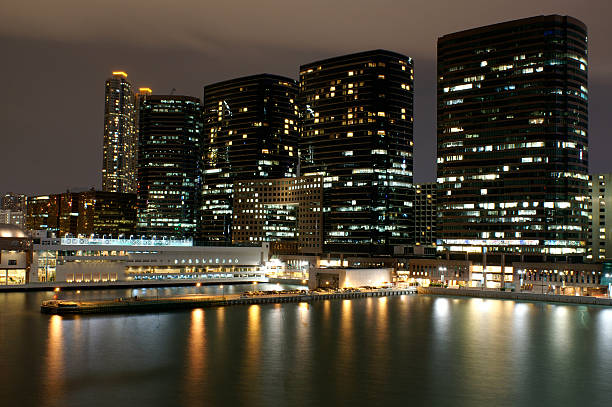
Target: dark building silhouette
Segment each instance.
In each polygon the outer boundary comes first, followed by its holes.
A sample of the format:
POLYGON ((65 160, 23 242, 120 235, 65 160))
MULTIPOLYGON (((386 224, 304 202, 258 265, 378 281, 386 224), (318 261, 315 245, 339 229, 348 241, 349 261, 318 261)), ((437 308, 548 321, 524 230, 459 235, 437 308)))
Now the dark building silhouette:
POLYGON ((136 194, 89 190, 82 192, 68 192, 60 194, 28 197, 26 228, 30 230, 47 230, 51 232, 55 232, 62 237, 66 235, 77 236, 110 236, 117 237, 121 235, 129 236, 136 232, 136 194))
POLYGON ((454 253, 470 253, 470 257, 485 264, 501 265, 524 259, 556 261, 581 258, 585 252, 587 209, 588 123, 587 100, 587 30, 584 24, 571 17, 551 15, 535 17, 482 27, 443 36, 438 41, 438 192, 440 249, 454 253))
POLYGON ((411 57, 384 50, 373 50, 310 63, 300 67, 300 105, 302 109, 302 132, 300 142, 301 174, 318 174, 324 177, 323 208, 323 252, 393 253, 392 246, 413 243, 412 201, 413 161, 413 65, 411 57))
POLYGON ((198 98, 178 95, 153 95, 148 92, 142 92, 138 97, 138 229, 139 233, 149 236, 188 237, 194 236, 196 229, 199 200, 199 191, 201 187, 201 139, 202 135, 201 106, 198 98))
POLYGON ((297 173, 299 128, 298 127, 297 86, 295 80, 277 75, 263 74, 234 79, 210 85, 204 87, 204 111, 203 160, 204 164, 201 215, 200 238, 209 241, 231 241, 234 182, 240 180, 295 177, 297 173))

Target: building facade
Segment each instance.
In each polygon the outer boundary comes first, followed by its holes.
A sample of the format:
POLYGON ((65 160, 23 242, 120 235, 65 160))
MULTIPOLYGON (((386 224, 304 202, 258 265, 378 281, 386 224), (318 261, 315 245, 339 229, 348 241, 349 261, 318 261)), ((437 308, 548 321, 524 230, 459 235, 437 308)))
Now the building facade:
POLYGON ((26 212, 26 196, 22 194, 17 194, 9 192, 0 197, 0 209, 3 210, 17 211, 26 212))
POLYGON ((437 182, 430 183, 416 184, 414 188, 414 220, 415 224, 414 231, 414 241, 416 245, 420 245, 435 246, 437 239, 436 229, 437 221, 437 182))
POLYGON ((305 64, 300 67, 300 98, 302 129, 300 144, 301 174, 306 175, 316 174, 324 177, 323 252, 392 253, 392 245, 411 243, 413 236, 412 208, 413 156, 413 63, 410 57, 384 50, 373 50, 305 64))
POLYGON ((608 238, 610 229, 612 231, 612 214, 606 208, 612 208, 612 174, 607 173, 605 174, 593 174, 589 176, 589 222, 587 248, 586 257, 587 261, 603 261, 612 257, 612 241, 608 238))
POLYGON ((62 194, 28 197, 28 211, 25 222, 27 230, 43 230, 56 233, 60 236, 110 236, 131 235, 136 233, 136 194, 131 194, 90 190, 83 192, 67 192, 62 194))
POLYGON ((271 242, 271 249, 272 253, 301 254, 316 254, 321 253, 322 247, 321 236, 323 217, 322 210, 323 180, 321 176, 306 176, 302 177, 235 181, 234 187, 232 235, 232 243, 271 242))
POLYGON ((13 285, 21 285, 29 282, 29 273, 32 262, 32 240, 27 236, 21 228, 15 225, 4 224, 0 223, 0 286, 13 285))
POLYGON ((125 72, 116 70, 105 83, 104 139, 103 144, 102 191, 113 192, 136 193, 136 186, 137 138, 135 122, 134 92, 125 72))
POLYGON ((125 281, 175 281, 242 282, 265 281, 265 266, 268 259, 268 244, 250 247, 209 247, 193 246, 192 240, 124 238, 119 239, 101 238, 59 238, 50 233, 39 231, 35 235, 33 247, 32 265, 29 277, 31 282, 106 283, 125 281))
POLYGON ((232 217, 234 182, 241 180, 248 180, 296 177, 298 164, 299 112, 297 102, 297 83, 292 79, 276 75, 263 74, 234 79, 206 86, 204 90, 204 135, 203 139, 204 151, 203 157, 204 163, 200 236, 203 240, 229 242, 232 238, 232 217))
POLYGON ((54 195, 44 195, 27 197, 27 212, 25 221, 26 229, 31 231, 34 230, 47 230, 53 232, 59 232, 60 193, 54 195))
POLYGON ((585 24, 571 17, 552 15, 512 21, 446 35, 438 39, 438 214, 439 251, 452 255, 467 256, 480 264, 493 264, 497 267, 516 261, 560 261, 581 259, 586 249, 588 141, 587 33, 585 24))
POLYGON ((143 93, 139 94, 138 119, 138 186, 137 190, 138 218, 138 233, 150 236, 192 237, 195 233, 198 216, 199 194, 201 186, 201 146, 202 128, 200 99, 194 97, 175 95, 155 95, 143 93))
POLYGON ((0 212, 0 224, 9 224, 17 226, 20 228, 25 228, 25 215, 23 211, 6 210, 2 209, 0 212))

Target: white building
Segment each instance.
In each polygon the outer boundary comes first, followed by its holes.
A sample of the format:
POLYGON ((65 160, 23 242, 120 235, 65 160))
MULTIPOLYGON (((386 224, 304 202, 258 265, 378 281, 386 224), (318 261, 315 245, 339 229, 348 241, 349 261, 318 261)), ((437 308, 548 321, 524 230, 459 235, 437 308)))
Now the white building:
POLYGON ((34 238, 32 266, 30 273, 30 282, 48 282, 53 281, 75 283, 156 280, 172 280, 183 279, 192 280, 225 279, 250 281, 259 280, 265 277, 269 248, 267 243, 257 247, 236 247, 194 246, 191 240, 104 239, 96 238, 65 238, 47 237, 46 232, 38 232, 34 238))

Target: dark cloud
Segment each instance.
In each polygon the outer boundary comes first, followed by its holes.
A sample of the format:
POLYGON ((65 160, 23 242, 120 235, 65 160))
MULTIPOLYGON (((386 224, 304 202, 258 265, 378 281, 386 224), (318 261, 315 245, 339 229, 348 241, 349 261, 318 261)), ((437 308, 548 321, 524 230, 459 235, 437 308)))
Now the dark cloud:
POLYGON ((4 79, 0 104, 0 192, 7 190, 29 193, 57 192, 73 186, 100 186, 104 81, 112 69, 124 69, 135 86, 151 86, 155 92, 167 92, 174 87, 181 93, 202 97, 202 85, 237 76, 261 72, 282 74, 296 78, 299 65, 316 59, 372 48, 387 48, 415 58, 415 179, 420 182, 435 179, 435 58, 437 37, 454 31, 537 14, 568 14, 583 20, 589 27, 590 64, 591 166, 594 171, 612 171, 612 161, 607 157, 612 145, 607 135, 608 95, 612 90, 612 51, 607 43, 611 33, 609 18, 612 13, 612 2, 607 0, 571 1, 566 0, 520 1, 479 0, 451 1, 413 1, 313 0, 306 2, 278 1, 230 1, 214 3, 199 0, 181 1, 61 1, 32 0, 4 4, 0 20, 0 75, 4 79))

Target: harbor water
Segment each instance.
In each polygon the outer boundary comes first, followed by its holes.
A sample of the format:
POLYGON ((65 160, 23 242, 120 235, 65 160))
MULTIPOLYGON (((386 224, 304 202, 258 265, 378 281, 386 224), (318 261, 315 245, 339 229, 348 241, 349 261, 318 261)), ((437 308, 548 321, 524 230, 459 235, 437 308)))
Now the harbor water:
MULTIPOLYGON (((612 395, 612 308, 594 306, 520 302, 505 300, 414 295, 298 303, 249 305, 130 315, 54 316, 39 313, 41 301, 53 298, 52 292, 0 293, 0 394, 2 405, 37 406, 330 406, 416 405, 435 406, 608 406, 612 395)), ((151 297, 195 293, 221 294, 255 289, 252 285, 67 292, 60 292, 60 299, 103 299, 135 296, 151 297)), ((256 289, 280 289, 275 285, 259 284, 256 289)))

